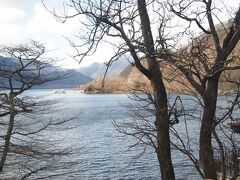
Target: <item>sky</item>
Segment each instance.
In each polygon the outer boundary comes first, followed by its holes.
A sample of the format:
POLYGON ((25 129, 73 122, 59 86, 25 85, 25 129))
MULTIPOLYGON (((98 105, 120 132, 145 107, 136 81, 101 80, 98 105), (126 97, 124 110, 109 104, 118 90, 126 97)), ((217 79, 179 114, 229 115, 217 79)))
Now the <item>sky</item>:
MULTIPOLYGON (((41 0, 0 0, 0 45, 10 45, 24 43, 28 42, 30 40, 34 40, 42 42, 47 48, 48 52, 47 56, 60 59, 57 65, 67 68, 77 68, 91 64, 95 61, 102 62, 106 62, 111 56, 113 54, 112 49, 105 44, 99 47, 99 48, 95 55, 85 60, 79 66, 79 63, 71 58, 70 55, 74 55, 74 51, 70 46, 68 41, 63 37, 69 37, 70 39, 79 33, 80 28, 81 29, 79 21, 77 18, 69 20, 64 24, 57 21, 44 7, 41 0)), ((62 10, 62 0, 43 0, 46 5, 51 9, 54 8, 57 10, 62 10)), ((237 7, 239 4, 239 0, 227 0, 229 5, 237 7)), ((226 1, 224 0, 216 0, 219 1, 226 1)))
MULTIPOLYGON (((69 42, 63 37, 71 37, 75 35, 79 32, 80 26, 77 19, 70 20, 63 24, 57 21, 44 7, 41 0, 0 0, 0 45, 12 45, 24 43, 34 40, 39 41, 45 45, 48 51, 47 56, 59 59, 60 60, 57 65, 67 68, 77 68, 81 66, 85 66, 90 64, 96 61, 105 62, 111 56, 111 52, 103 50, 107 47, 101 46, 96 55, 85 60, 80 64, 69 56, 74 55, 74 50, 69 46, 69 42), (105 51, 105 54, 101 52, 105 51)), ((49 7, 57 9, 62 9, 62 0, 44 0, 44 3, 49 7)))

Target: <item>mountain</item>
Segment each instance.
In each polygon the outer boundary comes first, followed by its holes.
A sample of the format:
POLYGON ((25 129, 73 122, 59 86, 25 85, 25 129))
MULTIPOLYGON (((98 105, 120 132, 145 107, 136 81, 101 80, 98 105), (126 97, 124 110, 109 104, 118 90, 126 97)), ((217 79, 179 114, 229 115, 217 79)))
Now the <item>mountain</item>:
MULTIPOLYGON (((103 77, 107 67, 105 63, 98 63, 96 62, 88 66, 77 69, 77 71, 81 73, 94 79, 100 78, 103 77)), ((109 68, 107 73, 107 77, 109 77, 117 75, 126 67, 130 64, 129 63, 126 58, 122 57, 116 61, 115 60, 109 68)))
POLYGON ((58 70, 54 72, 57 77, 61 77, 59 79, 45 83, 39 86, 35 86, 38 88, 47 88, 51 89, 56 88, 74 88, 79 87, 79 85, 87 84, 88 83, 93 80, 93 79, 78 72, 76 70, 70 69, 66 70, 66 69, 59 70, 58 68, 58 70))
MULTIPOLYGON (((129 65, 121 71, 118 75, 106 78, 104 82, 104 86, 102 89, 102 79, 97 79, 85 85, 80 85, 80 90, 89 93, 128 93, 134 91, 146 91, 150 92, 152 91, 150 83, 147 79, 143 74, 139 72, 137 68, 131 65, 129 65)), ((169 92, 173 92, 180 93, 178 92, 186 93, 190 93, 195 92, 189 89, 190 85, 186 78, 178 71, 176 70, 174 66, 162 64, 162 74, 163 72, 165 86, 169 92)), ((219 80, 219 92, 225 94, 232 93, 238 88, 235 83, 231 83, 227 81, 234 81, 240 83, 240 69, 232 71, 226 71, 222 75, 219 80)), ((235 52, 240 52, 240 42, 235 50, 235 52)), ((143 60, 142 63, 146 67, 146 61, 143 60)), ((239 65, 239 61, 238 63, 232 65, 239 65)))
MULTIPOLYGON (((215 47, 212 35, 200 34, 199 36, 195 37, 191 43, 179 49, 178 53, 182 53, 184 58, 185 53, 190 54, 189 50, 191 49, 192 56, 196 56, 193 58, 187 58, 177 63, 179 64, 181 63, 183 67, 186 67, 190 69, 193 75, 193 78, 200 83, 201 83, 199 79, 204 79, 214 65, 216 56, 215 47), (204 51, 200 56, 195 54, 194 51, 204 51), (201 59, 206 58, 208 59, 201 59)), ((133 66, 130 65, 125 67, 117 76, 110 77, 105 80, 105 85, 102 89, 98 89, 101 87, 101 79, 91 82, 87 85, 81 87, 79 88, 87 92, 92 89, 97 92, 99 91, 106 92, 128 92, 133 91, 140 88, 140 90, 145 89, 151 92, 151 86, 148 80, 133 66)), ((194 93, 195 89, 191 86, 185 76, 174 66, 169 63, 159 61, 161 64, 161 69, 164 79, 164 83, 167 90, 171 92, 175 92, 194 93)), ((238 90, 240 82, 240 69, 234 68, 234 70, 227 70, 222 73, 219 80, 219 92, 222 92, 223 94, 233 92, 238 90)), ((227 68, 240 67, 239 55, 240 49, 240 41, 238 43, 226 62, 227 68)), ((217 32, 220 39, 219 39, 222 44, 226 34, 226 28, 229 28, 229 24, 225 24, 225 26, 223 29, 222 24, 216 27, 217 32)), ((141 62, 146 67, 146 62, 143 58, 141 62)))
POLYGON ((134 91, 138 89, 138 90, 150 87, 148 82, 147 81, 147 80, 135 67, 130 64, 129 64, 116 75, 114 76, 106 77, 104 81, 104 85, 102 88, 102 78, 99 78, 92 81, 85 85, 80 85, 80 90, 85 92, 88 93, 122 93, 134 91))
MULTIPOLYGON (((40 78, 42 79, 47 78, 52 78, 57 80, 50 81, 40 85, 35 86, 32 88, 73 88, 77 87, 82 84, 86 84, 92 80, 93 79, 78 72, 76 70, 70 69, 65 69, 53 66, 49 64, 45 64, 43 69, 41 69, 41 74, 40 78)), ((21 64, 19 60, 14 58, 0 56, 0 88, 4 88, 7 89, 9 88, 9 84, 7 78, 9 74, 15 71, 21 67, 21 64)), ((24 72, 22 70, 21 75, 28 78, 28 81, 32 75, 33 79, 35 77, 34 73, 38 73, 38 70, 32 70, 35 69, 35 65, 29 65, 24 72)), ((20 78, 18 74, 14 76, 13 85, 14 87, 18 88, 21 84, 19 81, 20 78)), ((22 63, 28 63, 26 62, 22 61, 24 62, 22 63)), ((37 60, 36 63, 38 63, 37 60)))

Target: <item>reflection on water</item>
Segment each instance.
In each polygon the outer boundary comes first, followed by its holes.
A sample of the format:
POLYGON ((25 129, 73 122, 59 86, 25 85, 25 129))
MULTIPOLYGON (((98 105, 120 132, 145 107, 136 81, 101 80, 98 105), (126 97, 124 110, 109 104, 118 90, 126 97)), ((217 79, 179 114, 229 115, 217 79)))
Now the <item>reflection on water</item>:
MULTIPOLYGON (((129 118, 127 110, 122 105, 130 102, 127 95, 117 94, 93 94, 95 95, 82 94, 71 91, 67 91, 66 94, 55 94, 51 91, 46 91, 34 90, 30 92, 31 96, 48 95, 47 98, 54 99, 61 99, 59 106, 61 110, 56 112, 54 116, 68 117, 79 114, 78 118, 72 122, 71 126, 75 126, 76 128, 64 131, 56 132, 51 134, 47 134, 48 138, 61 139, 59 146, 66 147, 70 147, 74 149, 81 149, 76 153, 70 156, 68 160, 73 160, 78 162, 78 164, 63 171, 71 171, 72 173, 66 174, 61 177, 57 177, 56 179, 87 179, 91 180, 112 179, 145 179, 149 180, 159 179, 160 175, 158 163, 153 148, 148 148, 142 156, 138 157, 138 155, 142 153, 143 148, 137 147, 130 149, 128 147, 133 144, 136 140, 129 137, 123 137, 122 134, 118 133, 113 126, 112 121, 116 120, 120 121, 129 118)), ((192 174, 197 174, 193 167, 188 166, 189 162, 186 157, 174 149, 172 155, 175 165, 176 177, 192 179, 197 179, 198 178, 192 174)), ((189 127, 190 133, 198 133, 199 124, 189 122, 189 127)), ((176 128, 184 133, 183 122, 180 122, 176 128)))

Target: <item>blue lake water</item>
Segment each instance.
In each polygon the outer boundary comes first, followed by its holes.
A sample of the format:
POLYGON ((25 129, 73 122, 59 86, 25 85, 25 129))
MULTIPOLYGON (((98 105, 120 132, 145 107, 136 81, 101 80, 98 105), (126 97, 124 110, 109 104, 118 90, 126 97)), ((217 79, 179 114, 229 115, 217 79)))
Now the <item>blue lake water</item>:
MULTIPOLYGON (((69 161, 74 159, 78 164, 68 169, 61 170, 67 173, 55 179, 70 179, 97 180, 114 179, 118 180, 123 179, 139 179, 154 180, 160 178, 160 174, 158 162, 153 148, 150 147, 145 150, 145 153, 139 156, 143 151, 143 148, 138 146, 133 148, 128 148, 136 142, 134 138, 126 136, 117 132, 112 122, 115 120, 120 122, 130 118, 128 111, 128 109, 123 106, 131 102, 127 95, 121 94, 83 94, 72 91, 67 91, 66 94, 54 94, 53 91, 47 90, 33 90, 27 93, 33 96, 41 96, 43 95, 50 99, 58 99, 59 103, 58 106, 60 110, 53 112, 52 116, 56 118, 57 117, 67 118, 78 114, 78 118, 69 124, 75 128, 64 131, 48 132, 47 136, 52 139, 56 138, 61 140, 58 146, 67 147, 79 150, 77 152, 69 157, 69 161)), ((176 177, 180 179, 200 179, 197 175, 196 171, 191 165, 188 159, 178 151, 173 149, 172 154, 175 169, 176 177)), ((194 121, 194 122, 189 121, 189 131, 192 138, 197 138, 197 136, 200 124, 194 121)), ((185 133, 184 122, 180 122, 176 127, 180 133, 185 133)), ((189 97, 185 96, 186 104, 189 97)), ((32 179, 37 178, 37 175, 32 177, 32 179)))

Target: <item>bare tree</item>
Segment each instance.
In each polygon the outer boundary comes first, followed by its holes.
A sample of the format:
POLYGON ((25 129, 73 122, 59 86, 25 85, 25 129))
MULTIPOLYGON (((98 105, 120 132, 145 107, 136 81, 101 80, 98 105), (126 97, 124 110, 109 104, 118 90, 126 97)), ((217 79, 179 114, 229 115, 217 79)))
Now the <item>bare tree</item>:
POLYGON ((239 79, 235 81, 234 79, 230 79, 224 75, 220 79, 226 78, 227 83, 229 87, 234 87, 234 94, 232 91, 230 96, 222 95, 218 98, 223 102, 223 105, 219 103, 217 105, 217 112, 216 117, 218 124, 213 131, 213 136, 215 140, 217 145, 214 156, 216 157, 216 163, 217 171, 221 173, 223 180, 228 176, 235 178, 239 175, 240 171, 239 166, 239 162, 238 158, 240 149, 239 144, 239 121, 240 118, 238 110, 239 110, 239 99, 240 95, 239 86, 239 79), (232 127, 232 124, 237 126, 232 127), (233 85, 230 84, 235 84, 233 85))
POLYGON ((185 84, 190 91, 195 94, 203 108, 202 123, 200 137, 200 155, 204 173, 204 178, 209 178, 216 179, 216 170, 213 156, 212 139, 212 133, 214 129, 219 123, 216 117, 216 109, 219 79, 224 71, 240 69, 238 65, 232 63, 234 59, 230 56, 237 44, 240 38, 240 31, 239 20, 240 10, 238 9, 232 19, 227 26, 214 15, 215 9, 211 0, 194 1, 196 0, 167 1, 171 11, 181 19, 190 23, 184 32, 178 34, 185 34, 189 35, 189 30, 194 23, 204 34, 197 38, 191 36, 190 45, 179 48, 177 39, 172 38, 168 38, 167 29, 172 27, 168 27, 168 23, 171 18, 163 9, 167 7, 160 1, 105 1, 95 2, 87 0, 79 1, 70 0, 69 4, 65 4, 64 14, 60 14, 55 11, 52 12, 58 20, 64 22, 70 18, 79 17, 84 17, 85 21, 82 24, 86 33, 80 34, 79 37, 84 43, 79 45, 70 40, 70 44, 74 47, 77 53, 74 57, 80 61, 87 56, 91 55, 97 50, 99 43, 107 41, 114 46, 116 50, 116 54, 109 62, 108 66, 120 56, 128 53, 133 57, 135 67, 145 76, 149 79, 153 90, 156 122, 155 123, 157 142, 156 149, 163 179, 174 179, 174 174, 171 160, 169 130, 170 120, 167 95, 162 73, 164 62, 174 66, 176 71, 180 71, 184 76, 188 83, 179 82, 185 84), (155 27, 156 23, 159 34, 155 39, 152 27, 155 27), (144 56, 147 61, 147 66, 143 66, 140 56, 144 56), (222 26, 224 34, 217 32, 217 26, 222 26), (68 8, 72 9, 76 12, 68 15, 68 8), (153 16, 149 17, 148 10, 152 10, 153 16), (116 43, 111 42, 113 39, 117 39, 116 43), (198 9, 194 8, 199 6, 199 4, 203 4, 198 9), (206 42, 211 42, 210 45, 206 42))
POLYGON ((126 54, 130 54, 132 56, 135 66, 151 83, 153 94, 155 110, 155 123, 157 141, 156 150, 157 155, 160 166, 162 179, 170 180, 175 178, 171 157, 169 129, 168 102, 167 95, 161 71, 155 54, 156 54, 155 40, 153 36, 151 24, 148 8, 154 7, 154 1, 147 1, 143 0, 133 1, 122 1, 110 0, 106 1, 74 0, 69 0, 69 3, 64 5, 64 14, 57 13, 56 11, 51 11, 57 19, 63 22, 71 18, 77 17, 86 19, 82 24, 84 31, 80 32, 80 41, 84 43, 79 45, 70 40, 70 43, 77 53, 73 58, 79 59, 79 63, 85 57, 93 54, 97 49, 100 43, 108 41, 116 50, 116 54, 111 59, 108 64, 109 67, 112 61, 116 60, 117 58, 126 54), (147 62, 147 67, 142 64, 141 59, 144 55, 147 62), (75 14, 68 14, 70 8, 74 10, 75 14), (116 40, 116 44, 112 42, 116 40))
MULTIPOLYGON (((184 76, 188 81, 193 93, 194 92, 202 98, 200 99, 203 106, 203 113, 201 125, 200 140, 200 159, 203 166, 204 178, 217 179, 215 164, 213 155, 212 138, 212 133, 219 122, 216 118, 216 111, 219 83, 219 79, 222 73, 228 70, 229 71, 239 69, 239 65, 236 63, 239 59, 231 57, 231 54, 236 47, 240 39, 240 8, 238 8, 233 18, 227 24, 220 21, 214 13, 218 10, 213 4, 212 0, 192 1, 185 0, 187 1, 173 1, 169 2, 170 10, 181 19, 189 22, 189 26, 187 27, 185 32, 189 34, 189 30, 195 22, 196 25, 203 34, 198 37, 190 37, 191 39, 190 45, 175 51, 166 46, 167 43, 160 44, 160 52, 159 57, 171 64, 173 64, 184 76)), ((160 32, 160 42, 164 42, 162 30, 160 32)))
POLYGON ((57 101, 48 100, 40 97, 33 97, 27 94, 28 90, 35 86, 61 78, 56 76, 51 70, 53 60, 48 58, 44 58, 45 48, 40 42, 32 41, 28 44, 13 46, 2 46, 0 50, 3 55, 8 57, 1 57, 0 66, 0 99, 1 134, 0 149, 0 169, 1 173, 5 168, 12 168, 12 171, 17 166, 18 171, 23 179, 44 170, 60 168, 60 164, 56 165, 57 158, 69 155, 71 151, 64 148, 57 148, 57 139, 56 142, 46 139, 46 136, 43 136, 44 132, 53 131, 54 129, 58 129, 62 126, 74 118, 65 118, 61 119, 57 118, 51 118, 50 115, 52 112, 57 110, 56 105, 57 101), (10 164, 15 162, 15 166, 10 164), (7 162, 7 158, 9 158, 8 164, 7 162))
MULTIPOLYGON (((197 138, 196 134, 190 133, 193 131, 188 127, 191 123, 196 124, 199 122, 199 118, 200 110, 198 106, 197 99, 189 95, 185 95, 182 100, 182 95, 171 95, 168 99, 168 114, 170 122, 171 148, 173 153, 183 153, 179 157, 180 160, 182 157, 186 157, 190 160, 184 164, 182 162, 178 162, 180 167, 192 166, 198 171, 195 173, 193 173, 191 168, 191 174, 195 177, 204 177, 203 173, 200 166, 198 158, 196 157, 197 147, 197 138)), ((124 121, 114 121, 114 125, 119 132, 125 135, 135 137, 137 141, 129 147, 141 146, 144 150, 148 147, 153 147, 156 151, 157 147, 157 143, 156 128, 154 124, 155 109, 154 100, 151 89, 147 89, 150 87, 145 84, 143 86, 135 88, 130 88, 133 93, 129 95, 129 99, 134 100, 129 104, 125 106, 129 109, 129 114, 130 118, 124 121)), ((175 168, 177 168, 178 164, 175 164, 175 168)))

